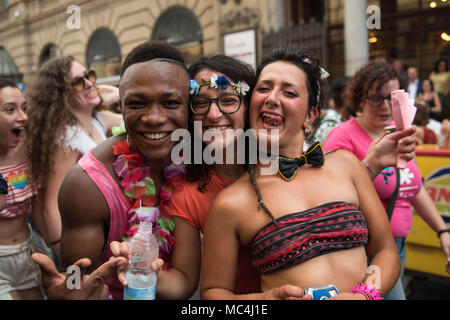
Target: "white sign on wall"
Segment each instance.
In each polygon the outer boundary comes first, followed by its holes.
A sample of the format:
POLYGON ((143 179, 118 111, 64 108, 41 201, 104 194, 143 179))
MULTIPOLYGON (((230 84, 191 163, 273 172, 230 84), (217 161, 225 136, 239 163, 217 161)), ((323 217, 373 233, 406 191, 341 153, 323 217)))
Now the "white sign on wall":
POLYGON ((257 58, 256 55, 256 32, 254 28, 249 30, 241 31, 224 35, 224 54, 242 61, 250 65, 254 69, 256 69, 257 58))

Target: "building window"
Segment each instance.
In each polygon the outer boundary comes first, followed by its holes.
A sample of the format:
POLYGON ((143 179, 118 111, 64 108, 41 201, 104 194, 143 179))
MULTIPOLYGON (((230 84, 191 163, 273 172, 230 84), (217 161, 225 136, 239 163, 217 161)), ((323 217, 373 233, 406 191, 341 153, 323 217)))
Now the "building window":
POLYGON ((6 51, 4 48, 0 47, 0 77, 3 77, 10 78, 16 81, 21 81, 22 79, 22 75, 19 71, 16 65, 10 56, 6 51))
POLYGON ((10 1, 8 0, 1 0, 1 4, 0 8, 5 8, 9 5, 10 1))
POLYGON ((313 20, 317 22, 323 22, 325 14, 325 0, 301 0, 303 1, 295 0, 290 0, 288 3, 289 13, 290 11, 290 16, 288 20, 291 25, 297 25, 305 23, 309 23, 313 20))
POLYGON ((153 30, 152 39, 166 41, 178 47, 184 55, 186 63, 189 64, 195 61, 201 57, 203 53, 202 43, 203 39, 202 28, 196 16, 189 10, 183 7, 174 7, 162 14, 157 21, 153 30))
POLYGON ((121 51, 119 43, 113 32, 105 28, 100 28, 93 33, 88 43, 86 57, 86 62, 88 68, 96 71, 98 79, 97 83, 117 84, 119 79, 121 64, 121 51))
POLYGON ((45 62, 51 58, 60 56, 60 51, 58 47, 56 45, 52 44, 47 44, 42 50, 39 59, 39 66, 40 66, 45 62))

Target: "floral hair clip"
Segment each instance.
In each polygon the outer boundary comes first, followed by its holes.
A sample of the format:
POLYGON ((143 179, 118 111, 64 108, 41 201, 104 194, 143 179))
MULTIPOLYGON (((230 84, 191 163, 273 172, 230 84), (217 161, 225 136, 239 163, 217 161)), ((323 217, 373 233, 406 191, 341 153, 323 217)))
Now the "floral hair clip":
POLYGON ((211 76, 210 81, 205 81, 202 79, 200 84, 195 80, 190 80, 190 94, 196 96, 200 90, 202 86, 206 86, 220 90, 225 90, 230 86, 237 91, 239 95, 244 96, 247 94, 251 87, 244 81, 240 81, 236 83, 230 81, 224 76, 219 76, 213 73, 211 76))
MULTIPOLYGON (((321 74, 320 80, 324 80, 328 79, 330 75, 327 70, 326 70, 322 67, 319 66, 321 74)), ((318 88, 318 93, 316 101, 317 101, 317 106, 319 103, 321 91, 321 89, 319 81, 317 82, 318 88)), ((305 58, 304 57, 303 62, 310 64, 312 64, 311 60, 309 58, 305 58)))

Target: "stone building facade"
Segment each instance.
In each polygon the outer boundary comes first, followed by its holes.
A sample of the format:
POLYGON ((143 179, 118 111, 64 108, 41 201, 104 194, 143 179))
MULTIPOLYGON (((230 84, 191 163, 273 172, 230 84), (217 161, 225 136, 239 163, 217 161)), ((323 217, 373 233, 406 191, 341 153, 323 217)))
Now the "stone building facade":
MULTIPOLYGON (((112 83, 117 82, 121 61, 135 46, 150 39, 166 40, 178 46, 185 55, 188 63, 201 56, 222 53, 224 49, 223 39, 226 34, 234 31, 251 29, 256 31, 255 39, 259 39, 259 33, 277 24, 277 12, 280 0, 248 0, 244 1, 204 0, 50 0, 2 0, 3 5, 0 9, 0 51, 3 57, 2 65, 9 64, 4 60, 9 59, 15 66, 16 78, 22 77, 25 84, 30 83, 42 62, 53 55, 72 55, 79 61, 96 70, 100 77, 100 81, 112 83)), ((2 72, 14 75, 14 70, 6 70, 2 72)))
POLYGON ((54 55, 71 55, 88 67, 96 70, 100 78, 98 82, 117 84, 121 60, 137 45, 149 39, 165 40, 179 46, 189 63, 201 56, 223 53, 238 57, 256 64, 265 52, 273 46, 293 44, 300 45, 319 56, 333 78, 351 74, 362 64, 373 57, 384 57, 389 63, 398 58, 408 65, 417 66, 422 78, 428 76, 439 57, 450 59, 450 30, 447 25, 450 12, 450 1, 440 0, 201 0, 0 0, 0 75, 6 75, 30 84, 43 61, 54 55), (380 29, 370 30, 365 24, 370 15, 365 10, 374 5, 380 9, 380 29))

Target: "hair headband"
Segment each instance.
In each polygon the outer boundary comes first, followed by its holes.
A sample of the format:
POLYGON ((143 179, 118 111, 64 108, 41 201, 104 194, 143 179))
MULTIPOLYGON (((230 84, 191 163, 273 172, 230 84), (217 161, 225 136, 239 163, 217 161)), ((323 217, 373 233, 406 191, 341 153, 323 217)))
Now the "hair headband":
POLYGON ((190 94, 194 96, 197 95, 201 88, 201 87, 206 86, 220 90, 226 89, 230 86, 237 91, 240 96, 245 96, 250 89, 249 85, 244 81, 240 81, 236 83, 230 81, 224 76, 219 76, 213 73, 211 76, 210 81, 206 81, 202 79, 200 84, 195 80, 190 80, 190 94))
MULTIPOLYGON (((330 75, 323 67, 319 66, 320 71, 321 75, 320 76, 320 80, 327 80, 330 75)), ((320 83, 321 82, 317 81, 318 91, 316 102, 317 106, 319 104, 321 91, 320 83)), ((303 61, 304 62, 308 64, 312 64, 311 60, 308 58, 304 58, 303 61)))

